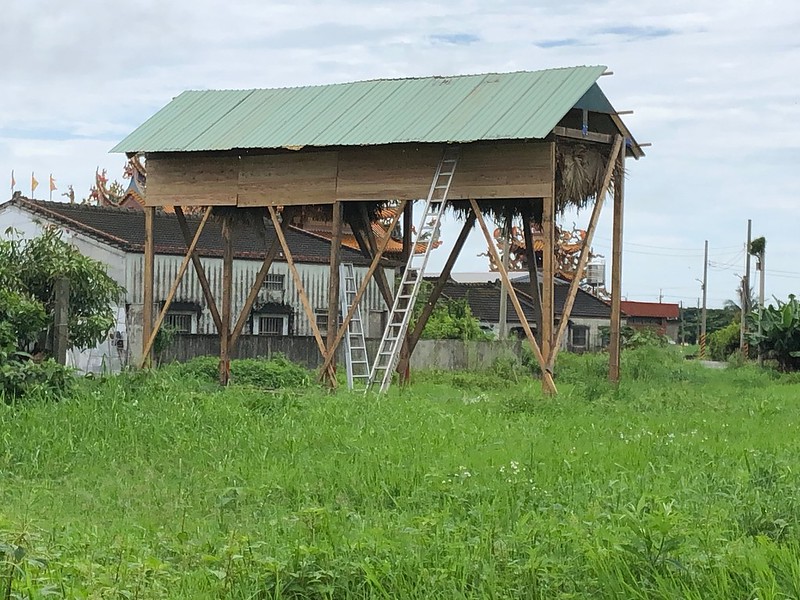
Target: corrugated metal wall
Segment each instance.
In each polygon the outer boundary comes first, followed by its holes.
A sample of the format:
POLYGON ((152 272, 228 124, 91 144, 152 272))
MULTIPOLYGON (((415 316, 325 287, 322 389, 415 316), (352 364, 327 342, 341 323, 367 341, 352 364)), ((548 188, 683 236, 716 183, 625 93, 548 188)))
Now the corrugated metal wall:
MULTIPOLYGON (((284 274, 284 288, 282 292, 261 290, 256 304, 271 302, 289 305, 292 310, 292 328, 289 334, 302 336, 313 335, 301 303, 299 294, 289 271, 287 263, 275 261, 269 273, 284 274)), ((297 263, 303 286, 313 309, 327 311, 329 271, 329 265, 297 263)), ((177 290, 174 301, 198 304, 202 308, 197 327, 197 333, 217 333, 194 268, 190 264, 177 290)), ((234 260, 232 293, 234 322, 240 312, 261 265, 261 261, 251 260, 234 260)), ((184 257, 157 255, 155 261, 154 299, 158 304, 166 298, 184 257)), ((129 304, 141 304, 143 300, 143 255, 128 255, 129 262, 127 287, 129 304)), ((218 258, 200 258, 220 312, 222 293, 222 260, 218 258)), ((363 323, 368 327, 370 311, 387 311, 380 293, 374 282, 370 282, 361 305, 363 323)), ((366 273, 368 267, 355 267, 357 286, 366 273)), ((393 271, 387 268, 387 278, 393 283, 393 271)), ((246 334, 251 332, 251 322, 242 331, 246 334)))

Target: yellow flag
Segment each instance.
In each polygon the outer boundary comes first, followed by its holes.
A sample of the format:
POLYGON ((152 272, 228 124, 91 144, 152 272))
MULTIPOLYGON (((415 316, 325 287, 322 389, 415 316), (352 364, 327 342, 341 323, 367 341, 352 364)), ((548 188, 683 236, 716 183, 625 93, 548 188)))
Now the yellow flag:
POLYGON ((33 194, 38 186, 39 182, 36 179, 34 174, 32 171, 31 180, 31 192, 33 196, 33 194))
POLYGON ((53 174, 50 174, 49 181, 50 190, 51 192, 57 189, 55 180, 52 175, 53 174))

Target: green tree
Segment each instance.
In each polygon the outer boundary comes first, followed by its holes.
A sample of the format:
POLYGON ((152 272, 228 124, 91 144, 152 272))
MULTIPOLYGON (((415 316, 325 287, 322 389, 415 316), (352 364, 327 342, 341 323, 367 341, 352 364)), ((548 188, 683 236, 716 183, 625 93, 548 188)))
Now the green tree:
POLYGON ((114 304, 124 291, 107 273, 103 264, 82 255, 78 250, 61 239, 60 233, 54 230, 47 230, 39 237, 25 240, 8 230, 6 239, 0 240, 0 395, 7 399, 23 396, 35 390, 50 396, 60 396, 70 383, 69 371, 49 359, 39 363, 33 360, 32 352, 42 350, 41 343, 54 323, 54 285, 59 278, 67 278, 70 283, 70 313, 68 325, 68 339, 71 347, 93 347, 106 336, 115 323, 114 304))
MULTIPOLYGON (((469 305, 466 299, 446 299, 440 297, 423 330, 421 337, 425 339, 451 339, 474 340, 488 340, 492 337, 481 329, 478 319, 473 316, 469 305)), ((414 309, 412 325, 418 320, 422 310, 428 300, 432 286, 427 282, 423 282, 414 309)))

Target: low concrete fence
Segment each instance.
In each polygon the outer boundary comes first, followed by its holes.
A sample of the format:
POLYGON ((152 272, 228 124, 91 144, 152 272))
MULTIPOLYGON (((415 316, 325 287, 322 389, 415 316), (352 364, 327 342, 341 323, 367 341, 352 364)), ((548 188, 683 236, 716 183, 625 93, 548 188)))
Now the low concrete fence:
MULTIPOLYGON (((495 341, 420 340, 415 349, 411 364, 411 369, 473 370, 489 368, 499 358, 519 356, 522 344, 521 340, 495 341)), ((278 353, 285 355, 289 360, 313 369, 320 367, 322 362, 314 337, 281 337, 242 335, 239 339, 235 358, 269 357, 278 353)), ((219 339, 216 335, 196 334, 178 334, 170 347, 161 354, 161 364, 175 361, 182 362, 198 356, 219 356, 219 339)), ((370 358, 374 359, 380 339, 367 339, 367 346, 370 358)), ((336 354, 339 360, 345 360, 341 346, 336 354)))

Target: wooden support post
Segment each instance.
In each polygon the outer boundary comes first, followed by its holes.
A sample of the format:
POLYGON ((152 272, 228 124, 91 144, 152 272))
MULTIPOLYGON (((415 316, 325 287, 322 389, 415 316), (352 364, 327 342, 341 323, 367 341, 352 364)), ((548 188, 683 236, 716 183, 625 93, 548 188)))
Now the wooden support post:
POLYGON ((549 357, 552 347, 554 323, 554 313, 555 243, 555 172, 556 168, 555 161, 555 144, 551 142, 551 175, 552 179, 550 196, 543 198, 543 215, 542 219, 543 239, 543 276, 541 297, 542 301, 542 322, 541 341, 543 354, 549 357))
MULTIPOLYGON (((194 237, 180 266, 172 286, 164 302, 164 304, 148 337, 143 350, 142 366, 143 366, 153 346, 157 334, 176 293, 185 272, 187 268, 205 225, 212 211, 212 207, 208 206, 206 211, 199 225, 194 237)), ((147 284, 147 268, 145 268, 145 292, 147 284)), ((145 255, 145 267, 147 267, 147 249, 145 255)), ((150 305, 152 310, 152 287, 150 305)), ((147 300, 147 292, 144 299, 147 300)))
POLYGON ((155 207, 144 207, 145 225, 143 278, 142 336, 144 344, 140 363, 140 367, 152 365, 152 355, 151 351, 152 345, 149 341, 153 335, 154 280, 154 265, 155 261, 154 246, 154 236, 153 231, 154 225, 155 207))
POLYGON ((622 136, 616 135, 609 157, 601 187, 596 197, 592 213, 583 243, 577 267, 569 288, 563 308, 559 325, 548 360, 548 366, 552 371, 565 334, 568 327, 568 323, 577 294, 580 282, 583 278, 585 269, 588 264, 592 241, 601 215, 603 203, 618 161, 618 156, 622 148, 622 136))
MULTIPOLYGON (((191 259, 205 298, 218 333, 221 329, 221 318, 203 266, 195 248, 191 255, 191 259)), ((174 206, 174 210, 188 250, 190 246, 192 238, 186 219, 181 206, 174 206)))
MULTIPOLYGON (((412 234, 413 230, 413 201, 410 201, 405 204, 403 211, 403 223, 402 227, 403 243, 403 249, 402 260, 407 263, 408 259, 415 250, 413 246, 413 238, 412 234)), ((388 234, 392 234, 390 230, 388 234)))
POLYGON ((549 394, 557 393, 556 387, 539 346, 536 341, 530 328, 525 314, 520 304, 515 290, 511 284, 507 271, 503 266, 487 226, 477 203, 473 198, 469 200, 477 220, 483 232, 491 254, 499 268, 501 277, 508 290, 509 297, 520 320, 521 324, 542 372, 542 382, 544 391, 549 394))
POLYGON ((621 334, 621 284, 623 229, 624 199, 624 168, 625 152, 624 148, 618 155, 617 163, 618 169, 614 184, 613 226, 612 247, 612 280, 611 303, 610 338, 609 349, 609 380, 618 383, 620 376, 621 334))
POLYGON ((230 329, 232 309, 233 256, 233 235, 231 217, 225 217, 222 223, 223 259, 222 294, 222 307, 220 337, 219 384, 225 386, 229 383, 230 377, 230 329))
POLYGON ((267 207, 273 224, 286 260, 297 291, 307 317, 315 340, 325 363, 324 372, 328 378, 329 383, 332 387, 336 387, 336 373, 329 360, 329 356, 327 350, 316 323, 315 315, 307 296, 301 278, 294 262, 293 257, 280 224, 275 208, 271 205, 267 207))
POLYGON ((332 232, 330 254, 330 265, 328 295, 328 321, 326 346, 328 355, 332 358, 331 366, 334 370, 336 366, 335 352, 331 351, 339 323, 340 303, 340 274, 339 269, 341 252, 342 236, 343 204, 338 201, 332 204, 332 232))
POLYGON ((541 345, 542 339, 543 315, 541 293, 537 262, 535 254, 534 237, 531 228, 533 224, 533 212, 529 204, 525 204, 521 210, 524 229, 525 250, 526 258, 528 265, 529 279, 531 290, 531 297, 533 300, 536 311, 536 335, 541 345))
MULTIPOLYGON (((261 266, 257 274, 236 322, 230 335, 230 346, 232 350, 235 347, 246 323, 268 273, 280 249, 280 244, 276 234, 271 244, 268 244, 265 232, 266 228, 266 223, 262 223, 262 227, 257 230, 261 238, 266 252, 261 266)), ((285 234, 289 227, 290 219, 288 212, 291 207, 285 207, 282 214, 282 218, 280 226, 285 234)))
MULTIPOLYGON (((337 349, 349 326, 350 321, 358 308, 360 302, 366 290, 370 280, 378 268, 385 249, 389 242, 390 236, 385 236, 379 243, 377 250, 372 258, 372 262, 355 295, 353 303, 349 309, 347 315, 343 315, 342 325, 340 325, 333 343, 333 352, 337 349)), ((400 208, 391 221, 390 227, 393 228, 396 224, 402 211, 402 203, 400 208)), ((326 372, 332 360, 330 355, 325 358, 323 366, 322 373, 326 372)))
MULTIPOLYGON (((359 212, 364 235, 358 243, 366 242, 368 256, 373 257, 377 254, 378 243, 375 237, 365 206, 360 203, 359 212)), ((394 296, 385 273, 383 269, 377 269, 374 274, 374 278, 387 306, 391 309, 394 300, 394 296)), ((386 237, 391 238, 390 231, 386 237)))
POLYGON ((60 277, 54 281, 54 319, 53 352, 56 362, 61 365, 66 365, 67 350, 69 343, 69 327, 68 323, 69 317, 70 280, 65 277, 60 277))
POLYGON ((412 353, 420 338, 426 324, 429 319, 442 292, 450 276, 453 267, 468 237, 474 226, 477 217, 471 212, 467 217, 463 226, 440 275, 435 282, 425 305, 409 337, 409 354, 412 353))

